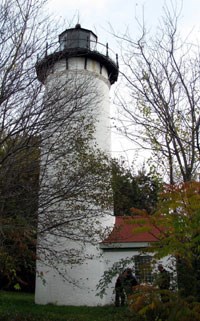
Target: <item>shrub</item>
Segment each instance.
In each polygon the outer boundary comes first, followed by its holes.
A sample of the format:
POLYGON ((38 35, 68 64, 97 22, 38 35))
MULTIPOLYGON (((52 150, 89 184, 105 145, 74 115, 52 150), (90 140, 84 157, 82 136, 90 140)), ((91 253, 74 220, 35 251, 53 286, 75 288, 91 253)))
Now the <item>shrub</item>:
POLYGON ((129 306, 130 310, 137 314, 141 317, 140 321, 189 321, 200 320, 200 303, 195 301, 195 299, 191 296, 184 299, 179 296, 179 293, 174 293, 170 291, 162 291, 152 286, 146 285, 141 285, 136 287, 134 294, 129 297, 129 306))
POLYGON ((165 320, 166 316, 166 310, 168 302, 167 301, 164 305, 161 299, 161 295, 160 290, 150 285, 140 285, 136 287, 135 286, 134 294, 129 297, 129 306, 131 310, 137 313, 146 321, 160 321, 165 320))

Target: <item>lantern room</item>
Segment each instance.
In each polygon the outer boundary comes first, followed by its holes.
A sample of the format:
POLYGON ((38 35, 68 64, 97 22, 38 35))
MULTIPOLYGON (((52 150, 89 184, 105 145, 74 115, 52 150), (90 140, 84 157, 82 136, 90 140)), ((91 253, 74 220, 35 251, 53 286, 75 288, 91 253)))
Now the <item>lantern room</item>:
POLYGON ((81 24, 77 24, 74 28, 68 29, 59 35, 60 51, 64 50, 83 49, 94 50, 96 46, 97 42, 97 37, 92 31, 85 29, 81 28, 81 24))
MULTIPOLYGON (((90 30, 82 28, 80 24, 78 24, 73 28, 67 29, 59 35, 59 47, 52 53, 48 53, 48 47, 46 47, 45 55, 42 59, 38 58, 36 65, 36 69, 38 78, 43 84, 48 74, 53 72, 55 66, 58 61, 63 61, 63 65, 67 70, 70 69, 70 64, 74 58, 79 60, 82 59, 81 65, 83 69, 88 70, 90 62, 93 61, 92 65, 96 64, 96 72, 102 75, 103 73, 103 69, 105 68, 108 79, 111 85, 117 80, 119 71, 118 60, 118 55, 116 55, 115 59, 111 58, 110 54, 112 51, 108 46, 98 42, 97 36, 90 30)), ((94 71, 93 65, 92 70, 94 71)))

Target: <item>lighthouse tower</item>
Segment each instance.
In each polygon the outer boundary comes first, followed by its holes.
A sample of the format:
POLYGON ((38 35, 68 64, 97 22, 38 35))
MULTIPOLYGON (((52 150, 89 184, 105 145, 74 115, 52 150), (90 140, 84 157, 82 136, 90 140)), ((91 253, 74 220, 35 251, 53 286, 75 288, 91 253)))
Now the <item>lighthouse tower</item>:
MULTIPOLYGON (((78 23, 74 28, 68 29, 59 35, 59 48, 52 53, 47 53, 37 62, 36 69, 38 78, 45 86, 46 109, 44 113, 50 120, 48 125, 44 129, 44 143, 41 149, 41 167, 45 169, 42 174, 43 182, 40 189, 40 203, 45 203, 46 195, 50 195, 52 187, 59 185, 55 181, 55 177, 63 175, 59 165, 67 160, 76 160, 75 151, 70 151, 69 140, 70 132, 72 128, 77 131, 85 129, 84 124, 88 125, 85 115, 92 120, 93 128, 91 132, 91 146, 95 146, 103 152, 110 153, 111 145, 109 92, 110 86, 116 82, 118 77, 118 68, 117 55, 113 59, 108 46, 98 43, 97 37, 92 31, 82 28, 78 23), (53 153, 56 145, 56 154, 53 153)), ((100 240, 98 235, 92 243, 79 240, 75 241, 59 236, 58 232, 48 233, 48 227, 46 235, 43 231, 38 238, 38 253, 35 300, 39 304, 76 305, 84 305, 93 306, 108 303, 96 296, 96 287, 104 271, 104 262, 99 244, 100 240), (70 251, 78 250, 84 252, 86 259, 80 262, 64 262, 58 258, 66 249, 70 251), (50 262, 49 255, 44 253, 46 247, 51 247, 52 253, 57 253, 58 261, 50 262), (44 249, 40 254, 40 248, 44 249)), ((64 222, 66 221, 66 235, 68 227, 72 225, 68 217, 73 218, 74 213, 70 213, 69 207, 65 201, 58 202, 54 196, 52 204, 39 207, 39 228, 44 231, 46 226, 53 222, 54 226, 60 227, 56 220, 60 214, 64 222), (48 220, 43 219, 48 211, 48 220)), ((97 218, 102 229, 112 228, 114 221, 113 216, 106 213, 97 218)), ((94 226, 88 226, 88 230, 94 231, 99 228, 94 221, 94 226)), ((73 232, 78 235, 79 224, 75 224, 73 232)), ((63 180, 67 183, 69 170, 63 180)), ((93 224, 92 214, 90 224, 93 224)))

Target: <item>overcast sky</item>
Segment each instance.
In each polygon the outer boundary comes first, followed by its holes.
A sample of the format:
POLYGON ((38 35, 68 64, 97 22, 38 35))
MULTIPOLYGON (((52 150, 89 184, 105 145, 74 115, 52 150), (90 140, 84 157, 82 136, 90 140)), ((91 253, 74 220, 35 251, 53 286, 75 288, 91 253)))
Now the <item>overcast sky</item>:
MULTIPOLYGON (((118 49, 116 42, 116 39, 111 34, 111 25, 116 34, 123 34, 128 27, 130 33, 134 36, 137 31, 136 17, 140 20, 144 12, 144 19, 149 28, 153 28, 158 22, 163 13, 163 7, 166 2, 170 5, 170 3, 179 8, 182 8, 179 21, 181 25, 181 29, 184 34, 188 34, 192 29, 196 39, 200 39, 200 0, 136 0, 49 0, 49 9, 59 20, 64 22, 65 28, 74 27, 77 22, 79 22, 83 28, 92 30, 98 37, 98 41, 102 43, 109 43, 109 45, 116 53, 118 49)), ((123 150, 129 149, 130 145, 125 143, 123 139, 117 138, 117 145, 116 142, 116 136, 113 134, 113 155, 123 150)), ((134 150, 128 153, 130 161, 134 156, 134 150)))
POLYGON ((78 19, 83 28, 90 29, 98 33, 99 38, 105 42, 107 42, 107 36, 110 40, 109 33, 105 30, 109 31, 109 23, 118 32, 123 32, 127 27, 134 28, 135 24, 135 16, 140 18, 144 9, 144 13, 145 19, 150 26, 155 24, 158 19, 161 15, 163 6, 166 2, 171 3, 175 6, 176 4, 180 9, 181 3, 183 3, 182 8, 181 19, 183 23, 183 28, 191 29, 196 25, 199 30, 200 18, 200 0, 157 0, 49 0, 49 8, 54 14, 66 21, 66 25, 72 22, 72 26, 77 23, 78 19))

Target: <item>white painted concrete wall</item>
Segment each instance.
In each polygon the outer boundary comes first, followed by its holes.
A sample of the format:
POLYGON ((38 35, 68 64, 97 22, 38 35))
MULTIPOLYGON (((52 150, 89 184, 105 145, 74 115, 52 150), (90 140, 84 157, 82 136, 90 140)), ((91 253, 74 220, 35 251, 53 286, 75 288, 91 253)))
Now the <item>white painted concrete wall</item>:
MULTIPOLYGON (((95 126, 96 130, 94 136, 98 144, 98 147, 110 154, 111 152, 111 142, 110 119, 110 100, 109 96, 110 84, 108 79, 108 75, 107 71, 105 67, 102 68, 102 71, 100 75, 100 66, 99 62, 92 61, 91 59, 88 59, 87 66, 87 70, 84 69, 84 58, 78 58, 74 57, 69 59, 68 60, 68 70, 66 70, 66 61, 62 60, 55 63, 53 68, 53 72, 49 74, 46 80, 46 84, 45 84, 49 91, 54 87, 56 82, 63 83, 67 83, 68 79, 74 79, 75 85, 72 81, 69 85, 73 90, 73 86, 78 85, 82 83, 86 85, 88 92, 93 94, 95 91, 96 98, 90 100, 90 106, 87 106, 89 113, 92 109, 95 116, 95 126)), ((87 94, 84 91, 85 98, 87 102, 87 94)), ((83 92, 85 89, 83 86, 83 92)))
MULTIPOLYGON (((37 260, 37 270, 38 274, 36 278, 35 302, 39 304, 46 304, 51 303, 59 305, 84 305, 93 306, 103 304, 106 302, 105 298, 102 300, 95 295, 96 291, 96 286, 105 269, 104 261, 102 257, 102 252, 99 247, 99 238, 97 234, 96 245, 86 244, 54 238, 46 233, 44 237, 38 238, 38 245, 43 245, 45 240, 50 243, 53 249, 63 251, 66 247, 68 248, 81 250, 84 254, 92 256, 92 259, 87 259, 83 264, 71 265, 56 264, 57 270, 47 264, 49 262, 37 260), (61 277, 63 272, 65 278, 61 277)), ((46 81, 46 95, 56 88, 57 82, 67 87, 67 79, 74 79, 74 86, 79 85, 84 82, 86 83, 88 92, 95 91, 96 95, 95 101, 91 100, 91 105, 87 107, 88 113, 92 111, 95 116, 95 131, 94 136, 97 142, 97 146, 105 152, 110 153, 111 136, 110 129, 109 83, 106 69, 102 68, 102 74, 99 73, 99 64, 93 61, 88 61, 88 70, 84 69, 84 58, 70 58, 68 62, 69 69, 66 71, 66 62, 63 60, 55 63, 54 68, 50 71, 46 81)), ((105 213, 99 218, 100 226, 110 228, 115 224, 112 210, 110 213, 105 213)), ((54 142, 63 149, 65 145, 65 139, 60 136, 62 132, 54 132, 54 127, 52 124, 52 134, 49 142, 54 142)), ((47 185, 52 183, 52 181, 56 175, 57 167, 53 164, 46 169, 45 177, 47 185)), ((70 107, 70 102, 63 108, 57 110, 64 120, 65 110, 70 107)), ((45 210, 40 209, 39 218, 39 223, 45 214, 45 210)), ((64 211, 66 204, 62 201, 58 208, 64 211)), ((56 207, 54 204, 50 210, 56 213, 56 207)), ((74 91, 72 82, 71 88, 65 88, 65 90, 74 91)), ((88 229, 92 230, 91 225, 88 229)), ((67 136, 67 133, 62 134, 67 136)))

